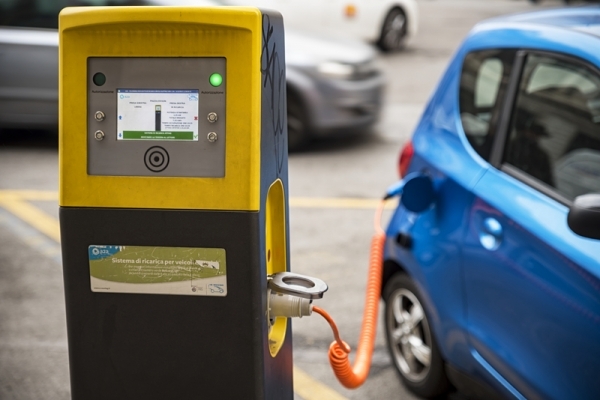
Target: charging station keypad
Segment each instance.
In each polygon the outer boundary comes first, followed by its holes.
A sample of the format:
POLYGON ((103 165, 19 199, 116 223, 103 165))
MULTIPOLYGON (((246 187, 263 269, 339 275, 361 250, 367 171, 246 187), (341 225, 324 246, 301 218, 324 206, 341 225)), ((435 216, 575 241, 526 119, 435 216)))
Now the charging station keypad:
POLYGON ((88 58, 87 83, 88 101, 87 110, 88 175, 133 176, 208 177, 225 177, 226 112, 225 94, 226 80, 226 59, 222 57, 183 57, 179 58, 113 57, 109 58, 88 58))

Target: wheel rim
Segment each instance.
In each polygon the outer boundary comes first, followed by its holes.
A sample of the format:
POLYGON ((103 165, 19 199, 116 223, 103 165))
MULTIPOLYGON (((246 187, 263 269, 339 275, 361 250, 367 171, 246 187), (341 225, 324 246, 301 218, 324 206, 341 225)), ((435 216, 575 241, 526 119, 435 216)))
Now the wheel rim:
POLYGON ((390 49, 397 49, 401 47, 406 34, 406 26, 407 24, 406 17, 401 11, 397 10, 391 14, 386 21, 383 32, 383 42, 384 46, 390 49))
POLYGON ((431 332, 422 306, 413 293, 405 289, 399 289, 390 297, 390 304, 387 308, 387 323, 388 337, 394 361, 405 378, 413 382, 421 382, 429 372, 431 364, 431 332))

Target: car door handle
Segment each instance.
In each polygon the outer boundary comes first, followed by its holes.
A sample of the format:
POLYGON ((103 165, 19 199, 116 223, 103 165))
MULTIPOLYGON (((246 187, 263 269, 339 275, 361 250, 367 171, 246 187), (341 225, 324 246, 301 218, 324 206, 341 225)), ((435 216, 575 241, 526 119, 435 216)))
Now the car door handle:
POLYGON ((497 249, 500 245, 502 240, 503 234, 503 230, 502 226, 498 220, 492 217, 489 217, 484 219, 480 232, 479 236, 480 242, 485 249, 493 251, 497 249))

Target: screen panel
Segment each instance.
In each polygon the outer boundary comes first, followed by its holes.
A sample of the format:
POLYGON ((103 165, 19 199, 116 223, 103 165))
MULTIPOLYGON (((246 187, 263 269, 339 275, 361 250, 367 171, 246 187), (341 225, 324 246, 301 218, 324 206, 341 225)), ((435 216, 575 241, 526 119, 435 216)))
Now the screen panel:
POLYGON ((109 58, 89 58, 87 75, 88 97, 88 139, 88 175, 198 177, 225 177, 226 109, 225 96, 226 78, 226 59, 221 57, 144 58, 113 57, 109 58))

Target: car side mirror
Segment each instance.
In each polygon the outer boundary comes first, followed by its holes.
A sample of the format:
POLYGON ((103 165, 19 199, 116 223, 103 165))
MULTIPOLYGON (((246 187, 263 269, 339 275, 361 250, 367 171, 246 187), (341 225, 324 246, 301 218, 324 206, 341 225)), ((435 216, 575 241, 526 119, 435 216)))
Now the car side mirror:
POLYGON ((575 233, 584 237, 595 239, 600 239, 600 193, 593 193, 591 194, 587 194, 576 197, 571 206, 567 218, 567 222, 570 229, 575 233))

